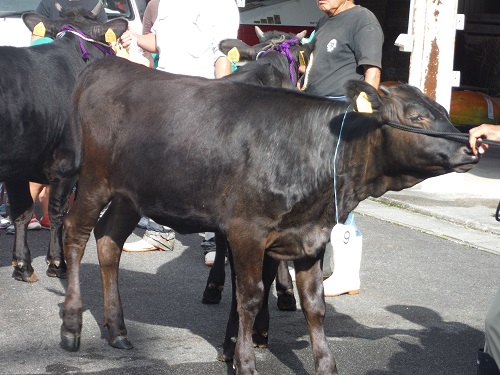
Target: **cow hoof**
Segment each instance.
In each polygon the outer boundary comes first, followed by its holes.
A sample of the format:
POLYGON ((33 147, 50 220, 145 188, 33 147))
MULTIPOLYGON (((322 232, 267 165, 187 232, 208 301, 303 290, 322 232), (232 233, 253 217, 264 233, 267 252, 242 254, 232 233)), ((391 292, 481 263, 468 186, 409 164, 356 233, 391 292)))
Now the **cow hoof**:
POLYGON ((133 344, 131 342, 127 337, 128 336, 118 336, 109 342, 112 347, 120 349, 131 349, 133 348, 133 344))
POLYGON ((253 347, 256 348, 264 349, 268 347, 268 334, 267 332, 255 333, 255 331, 252 335, 253 347))
POLYGON ((67 277, 67 268, 65 263, 63 263, 58 268, 55 264, 51 263, 50 263, 46 272, 47 276, 52 277, 54 277, 62 279, 66 279, 67 277))
POLYGON ((231 362, 233 358, 231 354, 231 356, 226 355, 224 352, 222 352, 217 355, 217 360, 221 362, 231 362))
POLYGON ((28 282, 29 283, 33 283, 38 281, 38 278, 36 274, 33 270, 30 271, 26 269, 25 268, 21 269, 17 267, 14 267, 14 270, 12 276, 15 280, 20 281, 28 282))
POLYGON ((61 327, 61 344, 64 349, 68 351, 74 352, 79 350, 80 344, 80 334, 77 334, 67 331, 63 324, 61 327))
POLYGON ((206 287, 206 288, 203 294, 202 303, 205 304, 217 304, 221 301, 222 295, 223 286, 221 286, 217 287, 214 283, 209 283, 206 287))
POLYGON ((277 304, 279 310, 282 311, 296 311, 297 307, 296 306, 296 300, 293 291, 293 289, 289 289, 283 294, 279 293, 278 295, 277 304))

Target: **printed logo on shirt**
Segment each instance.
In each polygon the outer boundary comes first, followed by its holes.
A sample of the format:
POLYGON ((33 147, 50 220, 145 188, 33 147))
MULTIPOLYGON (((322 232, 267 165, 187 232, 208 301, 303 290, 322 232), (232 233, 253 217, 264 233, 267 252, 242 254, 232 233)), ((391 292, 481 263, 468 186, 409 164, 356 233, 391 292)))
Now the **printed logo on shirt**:
POLYGON ((336 39, 332 39, 327 45, 327 52, 333 52, 337 45, 337 41, 336 39))

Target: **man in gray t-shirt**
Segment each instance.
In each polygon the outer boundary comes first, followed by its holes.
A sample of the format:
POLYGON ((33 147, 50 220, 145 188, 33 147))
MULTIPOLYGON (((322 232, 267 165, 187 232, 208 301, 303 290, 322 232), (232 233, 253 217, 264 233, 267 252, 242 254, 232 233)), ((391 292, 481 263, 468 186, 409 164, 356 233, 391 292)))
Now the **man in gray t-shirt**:
MULTIPOLYGON (((380 84, 383 33, 379 23, 374 15, 367 9, 357 5, 351 0, 317 0, 319 7, 326 15, 319 20, 313 39, 314 44, 313 55, 309 62, 302 90, 314 95, 331 97, 346 101, 344 84, 349 80, 363 80, 377 88, 380 84)), ((340 246, 338 240, 333 248, 328 245, 325 252, 326 259, 332 251, 333 267, 333 273, 324 282, 324 296, 335 296, 343 294, 358 294, 360 289, 360 279, 359 275, 362 249, 362 236, 356 226, 352 211, 344 225, 351 225, 355 232, 355 236, 349 242, 349 246, 340 246)))
POLYGON ((309 93, 322 96, 344 96, 344 83, 351 79, 364 80, 377 88, 380 82, 380 77, 382 54, 382 48, 384 37, 380 24, 372 12, 367 9, 355 4, 350 0, 320 0, 319 6, 326 14, 318 23, 315 31, 313 60, 307 71, 307 79, 303 90, 309 93))

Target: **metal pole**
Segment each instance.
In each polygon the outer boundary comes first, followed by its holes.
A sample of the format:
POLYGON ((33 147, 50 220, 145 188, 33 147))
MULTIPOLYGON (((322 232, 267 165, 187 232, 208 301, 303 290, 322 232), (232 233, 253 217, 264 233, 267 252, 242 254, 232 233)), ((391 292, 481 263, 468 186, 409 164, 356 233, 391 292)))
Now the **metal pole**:
POLYGON ((435 0, 411 0, 408 32, 412 34, 414 42, 410 63, 409 83, 420 88, 429 96, 449 110, 451 95, 451 89, 453 81, 453 64, 457 18, 458 0, 439 1, 435 0))

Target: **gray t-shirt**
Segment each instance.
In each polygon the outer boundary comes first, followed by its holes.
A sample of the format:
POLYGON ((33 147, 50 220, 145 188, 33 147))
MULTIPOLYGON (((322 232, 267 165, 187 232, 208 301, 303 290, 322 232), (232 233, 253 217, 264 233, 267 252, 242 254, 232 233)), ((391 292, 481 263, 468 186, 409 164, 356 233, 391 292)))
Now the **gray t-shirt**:
POLYGON ((375 15, 365 7, 356 6, 333 16, 325 16, 319 20, 314 38, 314 59, 308 73, 308 81, 305 91, 312 94, 322 96, 338 96, 345 95, 344 84, 350 79, 364 80, 364 70, 362 65, 372 65, 381 68, 382 48, 384 38, 382 29, 375 15))

